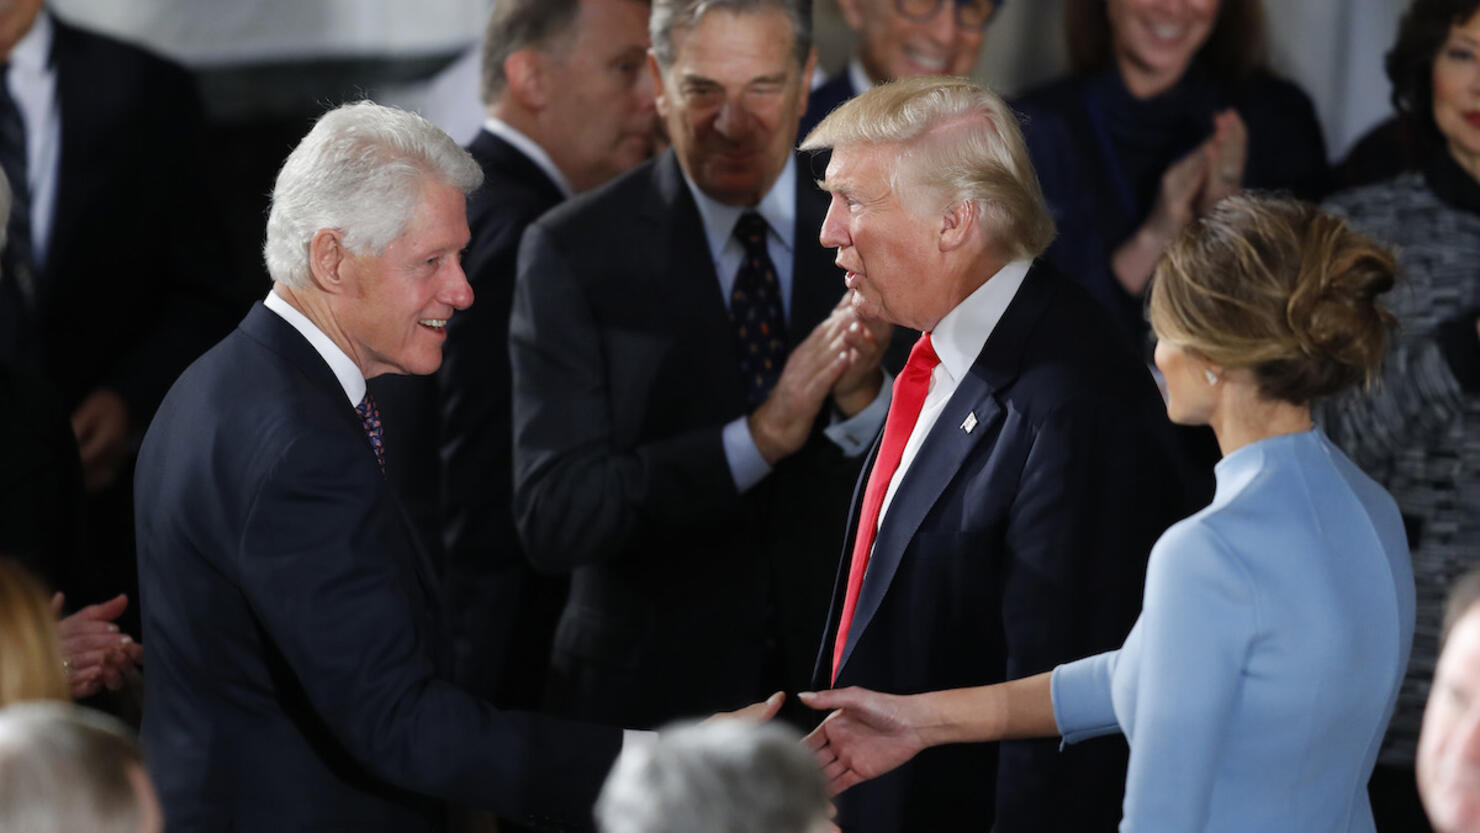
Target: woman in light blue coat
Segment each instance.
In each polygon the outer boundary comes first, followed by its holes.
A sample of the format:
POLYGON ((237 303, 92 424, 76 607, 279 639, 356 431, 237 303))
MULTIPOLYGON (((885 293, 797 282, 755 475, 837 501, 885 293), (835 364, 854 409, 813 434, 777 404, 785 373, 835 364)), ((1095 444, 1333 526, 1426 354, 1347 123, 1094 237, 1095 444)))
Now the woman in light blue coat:
POLYGON ((1378 373, 1390 318, 1375 299, 1394 283, 1393 257, 1330 216, 1295 201, 1239 195, 1187 229, 1169 250, 1155 274, 1150 307, 1158 365, 1166 377, 1169 416, 1178 423, 1211 425, 1223 454, 1212 504, 1166 531, 1151 552, 1142 615, 1121 648, 1000 685, 902 696, 852 689, 801 695, 814 708, 835 710, 809 739, 836 791, 886 772, 930 745, 1061 735, 1067 744, 1119 730, 1131 747, 1121 831, 1371 832, 1374 827, 1365 789, 1409 654, 1413 634, 1414 590, 1403 525, 1393 500, 1312 426, 1310 402, 1378 373))

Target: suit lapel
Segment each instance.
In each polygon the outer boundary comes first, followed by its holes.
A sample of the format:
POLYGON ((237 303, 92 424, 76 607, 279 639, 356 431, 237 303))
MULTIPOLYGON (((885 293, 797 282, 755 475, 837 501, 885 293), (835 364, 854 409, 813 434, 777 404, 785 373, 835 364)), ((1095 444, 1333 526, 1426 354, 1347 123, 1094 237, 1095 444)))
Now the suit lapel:
POLYGON ((925 518, 981 441, 998 435, 1004 412, 998 396, 1018 376, 1023 358, 1023 344, 1051 299, 1051 285, 1042 267, 1034 265, 976 359, 930 430, 899 486, 878 531, 839 668, 845 666, 855 645, 880 607, 910 545, 925 518), (963 425, 973 415, 975 424, 968 432, 963 425))

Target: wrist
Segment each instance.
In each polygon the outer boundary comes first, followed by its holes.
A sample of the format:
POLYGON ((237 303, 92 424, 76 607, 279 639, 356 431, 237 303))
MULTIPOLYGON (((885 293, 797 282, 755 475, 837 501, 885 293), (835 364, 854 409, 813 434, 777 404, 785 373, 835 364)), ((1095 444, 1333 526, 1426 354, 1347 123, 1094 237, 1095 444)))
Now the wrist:
POLYGON ((833 399, 838 410, 846 419, 855 416, 870 405, 878 395, 882 385, 883 375, 881 370, 876 367, 871 373, 867 375, 864 381, 849 391, 835 393, 833 399))

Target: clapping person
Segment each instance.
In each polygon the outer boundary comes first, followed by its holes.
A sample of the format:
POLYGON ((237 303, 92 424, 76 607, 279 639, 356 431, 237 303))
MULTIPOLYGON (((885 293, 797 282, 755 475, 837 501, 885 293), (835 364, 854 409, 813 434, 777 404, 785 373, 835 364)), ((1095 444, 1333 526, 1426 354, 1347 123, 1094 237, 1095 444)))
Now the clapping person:
POLYGON ((90 606, 57 621, 64 601, 60 593, 53 597, 49 606, 39 583, 23 568, 14 562, 0 558, 0 705, 24 700, 86 698, 105 688, 118 689, 142 656, 142 648, 112 623, 128 603, 122 595, 104 604, 90 606))
POLYGON ((1155 357, 1167 380, 1172 420, 1212 426, 1223 452, 1212 504, 1166 531, 1151 553, 1142 614, 1121 648, 1003 684, 902 696, 852 689, 801 695, 813 707, 837 709, 808 739, 836 790, 885 773, 927 747, 947 743, 1061 735, 1067 743, 1123 731, 1131 748, 1121 831, 1373 831, 1365 788, 1407 659, 1413 634, 1414 595, 1402 522, 1392 499, 1313 426, 1309 402, 1376 374, 1385 347, 1389 317, 1375 301, 1394 281, 1393 257, 1336 219, 1292 200, 1232 197, 1180 235, 1158 267, 1150 301, 1150 320, 1160 340, 1155 357))

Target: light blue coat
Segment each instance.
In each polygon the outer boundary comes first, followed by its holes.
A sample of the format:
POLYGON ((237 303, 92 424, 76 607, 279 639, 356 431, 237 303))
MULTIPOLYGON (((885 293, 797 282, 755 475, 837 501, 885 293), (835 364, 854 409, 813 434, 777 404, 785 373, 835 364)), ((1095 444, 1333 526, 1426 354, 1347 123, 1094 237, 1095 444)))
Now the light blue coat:
POLYGON ((1375 829, 1365 789, 1409 657, 1414 624, 1414 587, 1403 525, 1393 499, 1349 461, 1319 430, 1265 439, 1239 449, 1218 464, 1216 496, 1210 506, 1169 529, 1152 549, 1142 614, 1121 649, 1057 667, 1051 676, 1055 716, 1066 743, 1123 730, 1131 750, 1121 831, 1224 831, 1369 833, 1375 829))

